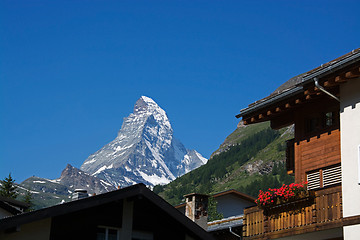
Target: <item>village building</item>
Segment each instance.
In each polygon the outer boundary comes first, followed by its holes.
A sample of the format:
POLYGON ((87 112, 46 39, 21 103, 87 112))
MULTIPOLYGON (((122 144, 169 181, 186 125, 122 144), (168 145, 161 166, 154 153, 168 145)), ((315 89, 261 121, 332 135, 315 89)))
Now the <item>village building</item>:
POLYGON ((24 212, 29 208, 29 204, 10 198, 6 197, 0 196, 0 219, 7 217, 13 216, 24 212))
POLYGON ((206 240, 214 238, 202 228, 181 213, 160 197, 147 188, 144 184, 137 184, 132 186, 106 193, 94 196, 84 197, 84 192, 80 191, 71 202, 65 203, 31 212, 10 216, 0 219, 0 239, 5 240, 19 239, 34 240, 78 239, 117 240, 145 240, 168 239, 191 240, 206 240))
POLYGON ((222 240, 237 240, 242 234, 243 223, 244 209, 250 206, 254 206, 255 198, 233 189, 225 191, 213 194, 211 196, 193 193, 185 195, 186 202, 175 206, 180 212, 198 224, 212 235, 215 239, 222 240), (216 203, 216 211, 222 214, 222 219, 211 221, 208 218, 208 197, 212 197, 216 203))
POLYGON ((242 119, 245 124, 253 124, 266 121, 270 121, 272 129, 278 129, 294 124, 295 134, 294 139, 287 142, 287 150, 286 165, 288 173, 295 176, 295 183, 308 182, 309 195, 289 202, 266 208, 253 207, 245 209, 243 239, 359 239, 360 229, 360 158, 360 48, 310 71, 290 79, 269 96, 251 104, 246 108, 241 110, 237 117, 242 119))

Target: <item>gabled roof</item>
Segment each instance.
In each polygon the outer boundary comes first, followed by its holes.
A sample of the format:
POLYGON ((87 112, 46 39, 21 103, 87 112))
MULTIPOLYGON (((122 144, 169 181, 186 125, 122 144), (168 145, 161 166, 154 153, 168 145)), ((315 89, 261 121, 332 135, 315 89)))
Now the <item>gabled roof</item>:
POLYGON ((1 196, 0 197, 0 207, 4 209, 12 214, 18 214, 24 212, 21 210, 29 208, 29 204, 19 201, 14 199, 1 196))
POLYGON ((231 194, 229 195, 235 195, 237 197, 241 198, 241 199, 249 201, 253 203, 255 200, 255 198, 251 196, 238 191, 234 189, 229 189, 231 190, 228 190, 221 192, 213 194, 212 197, 216 198, 222 196, 231 194))
MULTIPOLYGON (((230 189, 222 192, 217 193, 210 195, 210 196, 215 198, 228 195, 235 195, 235 196, 244 200, 249 201, 253 203, 254 203, 255 199, 255 198, 246 194, 240 192, 234 189, 230 189)), ((175 206, 174 207, 178 209, 179 208, 185 207, 186 203, 182 203, 175 206)), ((189 196, 194 194, 196 193, 191 193, 184 196, 189 196)), ((204 195, 207 196, 209 195, 204 195)))
POLYGON ((137 197, 145 198, 168 214, 168 215, 174 219, 182 226, 188 229, 198 237, 202 239, 213 239, 208 233, 195 223, 193 222, 156 194, 147 188, 144 184, 140 183, 135 185, 110 192, 62 204, 42 209, 35 211, 14 216, 6 218, 0 220, 0 230, 8 229, 17 226, 28 223, 71 213, 82 210, 125 199, 137 197))
POLYGON ((300 94, 304 94, 304 87, 312 83, 314 78, 322 78, 328 75, 345 68, 355 63, 360 61, 360 48, 359 48, 338 58, 333 60, 305 73, 304 73, 292 78, 283 84, 271 94, 269 96, 255 102, 251 104, 246 108, 240 110, 240 114, 236 115, 237 118, 243 117, 243 119, 248 117, 273 105, 279 104, 287 99, 300 94))

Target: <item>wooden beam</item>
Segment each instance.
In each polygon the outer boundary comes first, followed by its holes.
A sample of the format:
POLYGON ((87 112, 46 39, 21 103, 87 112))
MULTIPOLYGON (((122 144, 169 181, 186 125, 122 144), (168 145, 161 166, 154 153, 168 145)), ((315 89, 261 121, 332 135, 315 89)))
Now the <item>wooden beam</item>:
POLYGON ((352 70, 350 71, 345 73, 345 77, 348 78, 355 78, 360 76, 360 71, 359 73, 358 69, 354 69, 356 70, 352 70))
POLYGON ((308 89, 304 91, 304 95, 308 95, 317 94, 318 90, 318 88, 316 87, 311 87, 313 88, 308 88, 308 89))
POLYGON ((335 82, 337 83, 341 83, 346 82, 346 79, 342 76, 340 75, 335 77, 335 82))
POLYGON ((314 91, 310 89, 304 91, 304 95, 310 95, 314 93, 314 91))
POLYGON ((333 78, 330 79, 324 82, 324 87, 331 87, 337 85, 335 82, 335 79, 333 78))

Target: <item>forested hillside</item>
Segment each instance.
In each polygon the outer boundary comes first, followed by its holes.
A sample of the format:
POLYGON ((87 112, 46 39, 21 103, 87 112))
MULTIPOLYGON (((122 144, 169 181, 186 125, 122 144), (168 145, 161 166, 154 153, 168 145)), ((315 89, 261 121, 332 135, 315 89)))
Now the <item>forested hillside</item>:
POLYGON ((183 201, 183 195, 193 192, 209 194, 231 189, 235 189, 253 196, 257 196, 259 189, 266 189, 270 187, 277 187, 283 184, 292 182, 293 178, 287 175, 284 165, 285 153, 285 141, 293 136, 292 127, 285 128, 278 131, 272 130, 267 123, 262 123, 251 126, 244 126, 240 124, 236 130, 230 135, 210 159, 207 164, 183 176, 164 186, 159 185, 154 187, 154 191, 160 195, 172 204, 177 204, 183 201))

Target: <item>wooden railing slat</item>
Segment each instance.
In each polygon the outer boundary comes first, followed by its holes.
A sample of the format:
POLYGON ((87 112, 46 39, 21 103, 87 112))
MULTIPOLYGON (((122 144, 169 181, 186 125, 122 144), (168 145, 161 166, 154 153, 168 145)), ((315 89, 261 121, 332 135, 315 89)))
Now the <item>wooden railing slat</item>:
POLYGON ((324 222, 326 222, 329 218, 329 209, 330 211, 329 205, 329 201, 328 201, 330 196, 332 195, 330 194, 326 194, 326 196, 325 194, 323 198, 324 202, 324 222))

